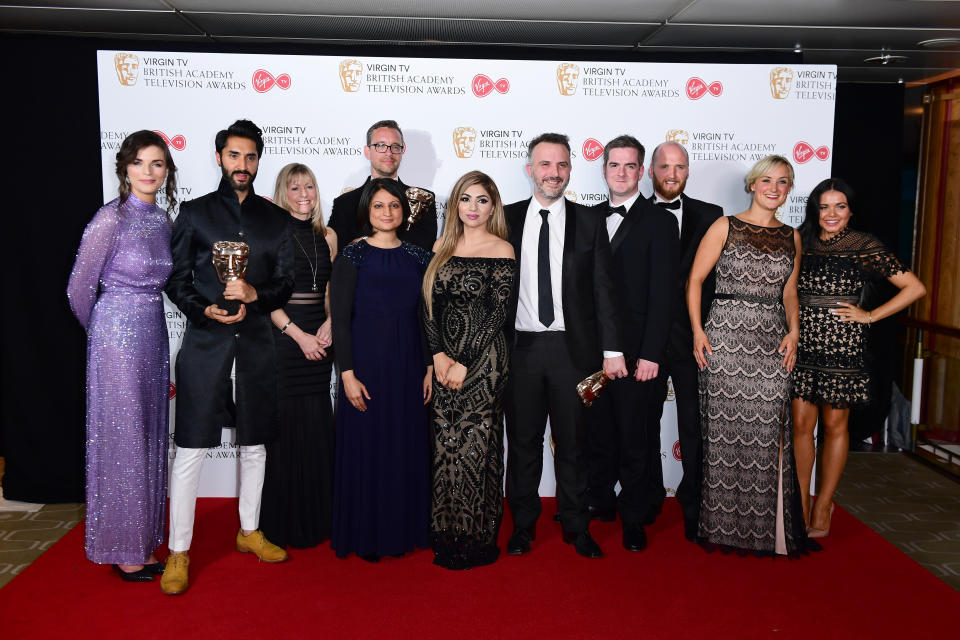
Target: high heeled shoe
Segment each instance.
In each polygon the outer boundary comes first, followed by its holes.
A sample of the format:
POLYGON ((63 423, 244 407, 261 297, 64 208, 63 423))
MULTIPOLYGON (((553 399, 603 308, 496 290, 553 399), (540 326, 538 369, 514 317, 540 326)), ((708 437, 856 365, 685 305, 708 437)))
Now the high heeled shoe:
POLYGON ((829 535, 833 512, 834 512, 835 504, 831 502, 830 510, 829 512, 827 528, 825 529, 819 529, 811 526, 807 528, 807 532, 808 538, 815 539, 824 538, 829 535))

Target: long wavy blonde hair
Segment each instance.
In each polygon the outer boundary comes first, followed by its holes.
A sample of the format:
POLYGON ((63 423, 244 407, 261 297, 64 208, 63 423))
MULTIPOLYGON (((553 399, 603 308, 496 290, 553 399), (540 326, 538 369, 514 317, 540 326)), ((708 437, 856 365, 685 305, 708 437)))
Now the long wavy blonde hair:
POLYGON ((432 300, 432 290, 438 271, 453 255, 459 241, 463 236, 463 224, 459 215, 459 202, 466 190, 475 185, 481 186, 490 197, 493 205, 493 211, 486 224, 487 231, 502 239, 507 239, 507 226, 501 197, 494 181, 485 173, 478 171, 472 171, 465 174, 456 182, 447 201, 444 227, 439 246, 425 272, 422 290, 429 317, 433 319, 432 300))
POLYGON ((313 227, 316 233, 322 237, 327 233, 323 220, 319 194, 319 188, 315 176, 309 167, 300 163, 292 163, 283 167, 278 174, 275 185, 274 200, 275 204, 290 212, 294 211, 294 206, 289 200, 287 194, 288 187, 298 178, 311 182, 315 189, 315 203, 310 218, 313 227))

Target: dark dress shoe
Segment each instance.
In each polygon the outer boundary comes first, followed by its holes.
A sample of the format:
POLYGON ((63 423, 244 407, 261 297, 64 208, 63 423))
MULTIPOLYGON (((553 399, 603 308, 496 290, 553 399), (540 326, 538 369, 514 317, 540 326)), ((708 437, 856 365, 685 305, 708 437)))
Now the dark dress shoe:
POLYGON ((624 526, 623 535, 623 547, 629 551, 643 551, 647 546, 647 536, 642 526, 638 525, 624 526))
POLYGON ((148 570, 152 575, 162 575, 165 569, 164 563, 158 561, 154 563, 144 565, 144 569, 148 570))
POLYGON ((371 563, 378 563, 380 560, 380 556, 374 553, 369 554, 361 554, 360 557, 365 561, 371 563))
POLYGON ((521 555, 529 552, 531 548, 531 543, 535 536, 535 532, 531 530, 516 528, 507 543, 507 553, 511 555, 521 555))
POLYGON ((564 531, 562 535, 564 543, 573 544, 577 553, 584 557, 594 559, 601 558, 603 553, 600 547, 593 539, 587 531, 576 533, 564 531))
POLYGON ((590 505, 587 508, 591 520, 597 520, 605 522, 611 522, 616 520, 616 507, 597 507, 590 505))
POLYGON ((122 580, 129 582, 147 582, 153 580, 153 573, 146 567, 134 572, 127 572, 120 568, 119 565, 112 565, 114 569, 120 576, 122 580))

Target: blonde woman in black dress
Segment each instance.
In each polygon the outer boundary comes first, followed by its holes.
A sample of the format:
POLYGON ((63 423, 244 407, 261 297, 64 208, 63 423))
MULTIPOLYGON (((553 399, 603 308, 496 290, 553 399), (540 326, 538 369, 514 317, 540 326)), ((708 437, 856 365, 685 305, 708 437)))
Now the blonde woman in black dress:
POLYGON ((434 396, 431 415, 434 436, 431 523, 431 545, 435 553, 434 563, 450 569, 465 569, 492 563, 498 558, 497 536, 503 513, 503 398, 508 370, 507 346, 503 330, 516 271, 513 247, 507 240, 507 228, 499 191, 490 177, 478 171, 469 172, 457 181, 448 200, 444 233, 434 244, 434 253, 423 280, 425 327, 434 363, 434 396))

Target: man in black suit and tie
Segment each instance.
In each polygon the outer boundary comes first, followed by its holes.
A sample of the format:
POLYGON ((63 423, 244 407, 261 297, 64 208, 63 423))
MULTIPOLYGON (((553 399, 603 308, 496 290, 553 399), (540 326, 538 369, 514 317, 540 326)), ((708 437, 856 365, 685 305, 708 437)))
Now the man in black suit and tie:
MULTIPOLYGON (((411 189, 398 178, 399 165, 406 150, 402 132, 397 122, 393 120, 382 120, 371 125, 366 134, 365 157, 370 160, 371 176, 359 187, 342 194, 334 199, 331 215, 327 224, 337 233, 339 246, 345 246, 360 236, 360 227, 357 223, 358 207, 363 188, 371 178, 389 178, 397 181, 404 190, 411 189)), ((415 221, 403 223, 398 234, 400 239, 417 245, 430 252, 437 237, 437 218, 434 193, 419 187, 420 194, 415 198, 408 197, 412 209, 417 217, 415 221)))
POLYGON ((662 502, 663 482, 660 461, 660 416, 663 401, 656 382, 664 359, 678 277, 679 233, 675 218, 664 210, 651 204, 639 194, 638 184, 643 172, 644 146, 632 136, 622 135, 610 141, 604 149, 603 174, 609 190, 609 200, 591 208, 597 218, 604 221, 611 244, 616 292, 620 308, 622 345, 633 375, 610 382, 607 389, 587 411, 590 454, 589 508, 592 517, 612 521, 618 508, 623 522, 623 546, 631 552, 646 548, 647 539, 643 526, 655 504, 662 502), (622 488, 618 497, 614 492, 618 479, 622 488))
MULTIPOLYGON (((683 509, 686 538, 696 542, 701 492, 701 454, 702 448, 699 406, 698 369, 693 354, 692 334, 685 298, 685 288, 690 269, 701 240, 712 223, 723 215, 722 207, 688 197, 684 192, 689 173, 688 153, 681 144, 672 141, 662 143, 653 150, 649 172, 654 188, 654 194, 649 201, 665 208, 677 217, 680 230, 680 277, 671 302, 673 313, 665 359, 657 379, 660 412, 667 394, 667 376, 672 379, 676 403, 679 439, 682 457, 683 477, 677 491, 677 497, 683 509)), ((704 322, 712 300, 713 278, 713 273, 704 285, 701 308, 704 322)))
POLYGON ((564 543, 573 544, 580 555, 599 559, 603 552, 590 535, 585 496, 587 481, 586 436, 582 405, 575 389, 578 382, 601 367, 611 379, 627 375, 619 344, 609 245, 604 223, 584 207, 567 201, 563 196, 570 179, 570 146, 566 135, 547 132, 530 141, 526 169, 533 182, 533 197, 505 207, 511 241, 519 264, 519 278, 507 326, 512 349, 511 374, 506 403, 508 458, 507 491, 515 528, 508 542, 508 553, 517 555, 529 552, 541 506, 538 491, 541 478, 544 435, 548 415, 556 444, 557 496, 564 543))

